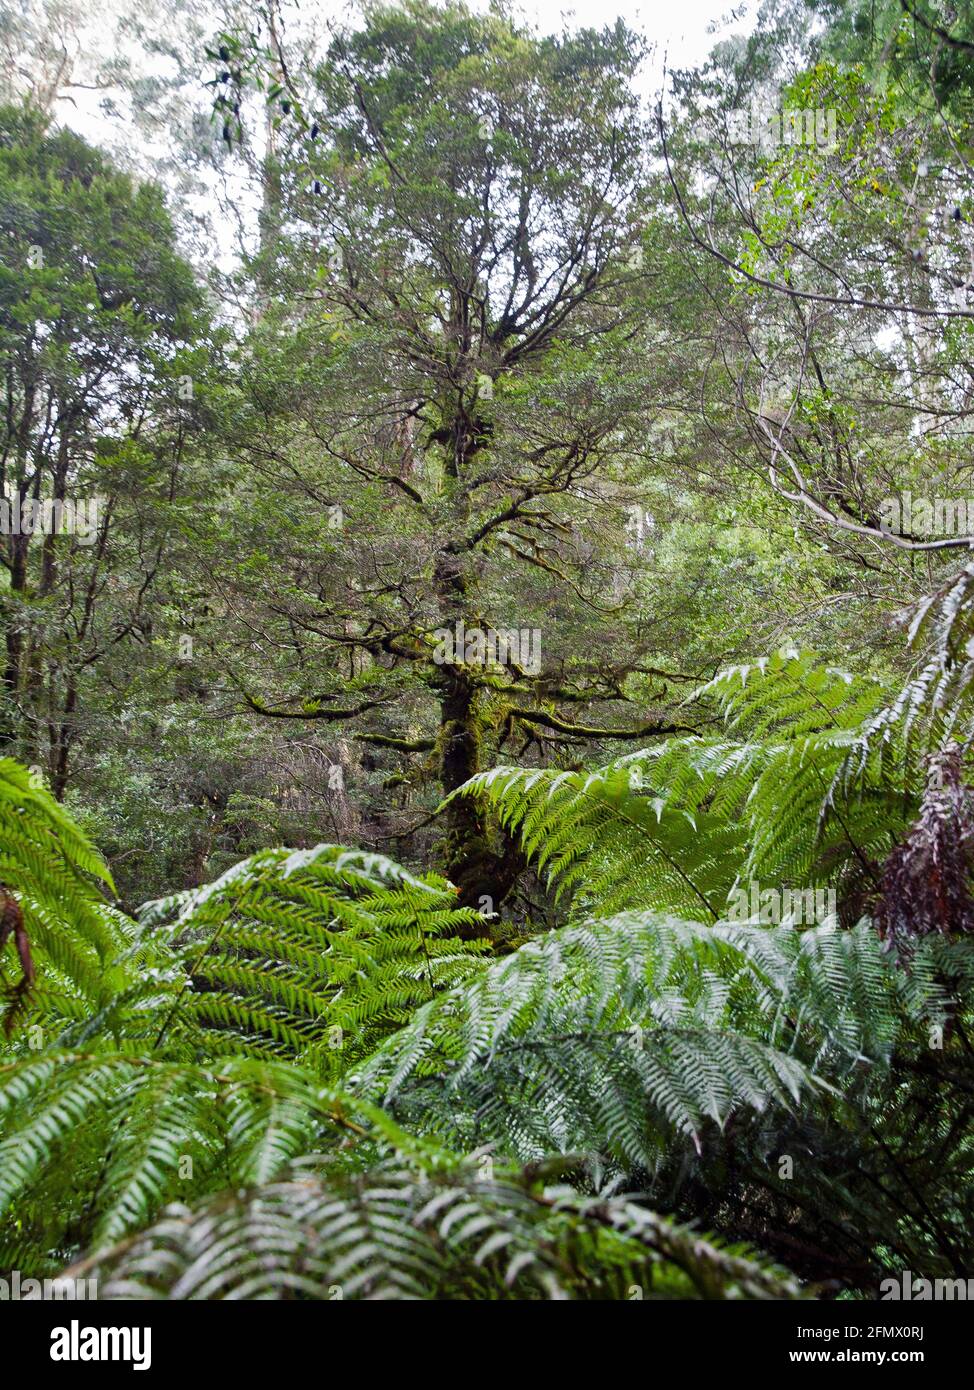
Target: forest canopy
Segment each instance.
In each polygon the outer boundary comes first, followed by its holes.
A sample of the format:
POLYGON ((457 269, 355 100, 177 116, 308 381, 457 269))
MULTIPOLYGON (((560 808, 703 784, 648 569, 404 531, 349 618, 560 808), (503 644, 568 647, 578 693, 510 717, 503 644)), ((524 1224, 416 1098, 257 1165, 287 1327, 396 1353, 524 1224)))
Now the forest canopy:
POLYGON ((694 64, 663 63, 652 25, 541 23, 505 5, 399 0, 337 12, 275 0, 115 4, 94 20, 73 0, 18 0, 0 19, 0 1014, 0 1280, 92 1279, 104 1299, 881 1300, 908 1280, 974 1282, 974 882, 974 18, 968 5, 915 0, 769 0, 747 26, 733 18, 694 64))

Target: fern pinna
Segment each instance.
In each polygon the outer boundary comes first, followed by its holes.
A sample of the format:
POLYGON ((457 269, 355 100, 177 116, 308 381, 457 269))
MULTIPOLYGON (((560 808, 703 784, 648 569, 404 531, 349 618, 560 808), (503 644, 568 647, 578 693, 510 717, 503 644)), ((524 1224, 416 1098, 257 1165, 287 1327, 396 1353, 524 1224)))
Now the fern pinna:
MULTIPOLYGON (((111 874, 100 854, 35 776, 9 757, 0 759, 0 892, 3 896, 3 922, 0 926, 0 951, 9 937, 16 949, 17 965, 12 976, 0 973, 8 1031, 31 988, 41 1017, 50 1009, 64 1016, 86 1017, 112 994, 118 983, 112 967, 133 925, 109 907, 101 890, 112 890, 111 874)), ((0 955, 0 972, 9 970, 8 957, 0 955)))
POLYGON ((161 959, 177 960, 182 984, 169 1018, 159 1025, 173 1044, 178 1037, 216 1051, 242 1051, 268 1057, 291 1056, 319 1072, 339 1073, 348 1062, 367 1053, 419 1005, 469 974, 487 947, 481 940, 461 941, 459 932, 484 925, 475 911, 458 907, 453 887, 434 874, 414 875, 382 855, 320 844, 309 850, 266 849, 237 864, 211 884, 147 904, 140 914, 143 942, 161 959))

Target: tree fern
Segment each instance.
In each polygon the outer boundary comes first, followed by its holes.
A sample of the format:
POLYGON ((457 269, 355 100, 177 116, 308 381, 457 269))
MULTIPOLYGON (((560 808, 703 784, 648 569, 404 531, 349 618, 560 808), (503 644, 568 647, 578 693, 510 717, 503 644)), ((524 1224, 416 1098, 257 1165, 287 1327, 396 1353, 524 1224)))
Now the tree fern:
MULTIPOLYGON (((112 1239, 152 1219, 166 1200, 218 1190, 228 1182, 265 1183, 336 1127, 338 1110, 321 1084, 395 1028, 415 1006, 477 969, 484 943, 458 941, 452 933, 481 923, 475 913, 457 909, 450 885, 434 876, 416 877, 384 857, 321 845, 312 851, 267 851, 237 865, 212 885, 148 905, 139 924, 104 903, 80 875, 71 913, 55 919, 50 897, 61 882, 53 873, 36 885, 28 866, 16 880, 31 927, 41 918, 51 938, 40 932, 34 1014, 6 1044, 7 1064, 0 1063, 0 1245, 24 1267, 51 1262, 51 1253, 88 1240, 112 1239), (93 980, 62 965, 76 958, 96 969, 96 938, 103 974, 93 980), (88 990, 66 988, 77 977, 88 990)), ((55 805, 49 823, 64 831, 65 851, 61 872, 99 864, 55 805)), ((26 775, 14 768, 14 786, 31 794, 26 775)))
POLYGON ((903 829, 915 804, 888 762, 867 756, 859 760, 854 779, 849 772, 850 751, 858 750, 862 728, 882 705, 885 693, 877 682, 857 680, 806 655, 791 650, 752 665, 727 669, 694 697, 715 702, 729 736, 672 738, 587 773, 501 767, 476 776, 455 794, 485 798, 560 892, 571 892, 575 917, 630 908, 653 908, 716 921, 726 916, 731 892, 754 881, 764 889, 832 887, 852 921, 859 915, 866 895, 878 888, 882 861, 903 829))
POLYGON ((826 1249, 845 1281, 878 1280, 894 1249, 907 1266, 956 1273, 972 1210, 970 1129, 954 1121, 972 1110, 967 1077, 974 978, 974 942, 931 936, 918 942, 905 971, 867 922, 849 931, 826 927, 705 926, 643 913, 563 929, 495 964, 475 980, 420 1010, 411 1022, 350 1077, 348 1083, 387 1106, 401 1123, 462 1149, 488 1144, 523 1163, 554 1153, 579 1153, 590 1182, 635 1185, 678 1214, 705 1213, 709 1224, 783 1255, 789 1247, 819 1274, 826 1249), (838 1185, 847 1216, 827 1227, 838 1185), (924 1213, 923 1192, 937 1193, 937 1225, 924 1213))
POLYGON ((890 692, 879 708, 863 723, 842 770, 844 777, 859 776, 870 763, 892 763, 893 774, 916 797, 923 788, 932 755, 943 752, 951 744, 962 749, 967 763, 974 733, 974 564, 970 564, 917 606, 908 629, 909 642, 917 651, 918 669, 900 689, 890 692))
MULTIPOLYGON (((479 926, 444 880, 336 846, 260 852, 207 886, 147 905, 136 924, 98 898, 92 861, 53 811, 39 840, 81 894, 82 910, 56 914, 52 888, 36 885, 26 857, 15 889, 38 940, 34 1007, 43 1026, 15 1031, 0 1063, 0 1263, 47 1274, 80 1257, 118 1295, 192 1297, 506 1297, 709 1296, 763 1296, 798 1287, 751 1258, 687 1234, 687 1220, 763 1251, 807 1277, 865 1290, 892 1264, 954 1274, 971 1237, 974 1109, 968 1084, 974 942, 937 926, 894 954, 867 920, 848 929, 722 921, 729 892, 747 874, 841 871, 852 904, 857 861, 870 862, 909 814, 911 792, 894 780, 895 760, 866 751, 864 776, 844 764, 885 695, 795 654, 721 676, 700 698, 716 701, 729 726, 723 739, 673 739, 585 778, 504 770, 467 791, 488 796, 572 896, 573 922, 490 962, 483 942, 459 941, 479 926), (583 911, 613 898, 666 903, 598 917, 583 911), (572 1181, 570 1190, 543 1187, 553 1175, 572 1181)), ((934 857, 955 819, 938 813, 915 846, 934 857)), ((909 839, 892 875, 913 874, 909 839)))
POLYGON ((167 1200, 219 1190, 228 1185, 271 1181, 297 1156, 333 1137, 365 1132, 353 1116, 359 1110, 293 1063, 267 1063, 248 1058, 226 1059, 216 1066, 120 1052, 68 1053, 53 1051, 0 1068, 0 1214, 0 1252, 20 1249, 23 1262, 44 1262, 45 1252, 69 1249, 72 1244, 114 1240, 151 1220, 167 1200))
MULTIPOLYGON (((99 889, 113 887, 105 861, 50 794, 21 765, 6 757, 0 760, 0 884, 4 888, 11 931, 0 930, 0 965, 10 1006, 23 1006, 29 984, 36 982, 35 1003, 42 1010, 55 1006, 68 1011, 82 1011, 110 996, 116 986, 111 967, 126 941, 123 918, 109 908, 99 889), (10 957, 1 950, 9 934, 19 956, 15 970, 21 983, 10 980, 10 957)), ((14 1016, 8 1013, 8 1027, 14 1016)))
POLYGON ((418 1005, 469 974, 488 945, 485 941, 459 939, 460 931, 484 926, 475 911, 457 908, 454 889, 435 875, 414 876, 384 856, 321 844, 310 851, 265 850, 236 865, 211 885, 146 905, 141 915, 143 942, 152 944, 158 961, 173 957, 180 965, 178 996, 159 1028, 173 1046, 181 1038, 220 1052, 240 1050, 267 1057, 292 1056, 319 1071, 337 1072, 398 1026, 418 1005))
MULTIPOLYGON (((921 954, 908 978, 896 966, 868 925, 852 930, 706 926, 644 912, 565 928, 526 945, 450 995, 425 1007, 353 1077, 355 1085, 415 1126, 434 1115, 450 1143, 472 1145, 493 1140, 523 1161, 566 1149, 590 1152, 599 1162, 649 1170, 674 1139, 698 1145, 703 1132, 724 1127, 733 1114, 814 1103, 815 1093, 855 1061, 882 1062, 906 1030, 944 1026, 952 1007, 937 979, 943 963, 921 954), (530 1097, 530 1105, 511 1103, 514 1096, 530 1097)), ((964 942, 952 945, 969 984, 974 957, 964 942)))
POLYGON ((80 1270, 99 1279, 100 1298, 149 1298, 490 1299, 723 1298, 786 1298, 798 1295, 798 1283, 740 1250, 730 1249, 661 1218, 635 1201, 620 1197, 589 1199, 567 1189, 544 1187, 538 1169, 491 1173, 487 1163, 404 1162, 401 1155, 359 1174, 318 1159, 299 1166, 278 1183, 224 1196, 195 1209, 175 1208, 138 1238, 85 1261, 80 1270))

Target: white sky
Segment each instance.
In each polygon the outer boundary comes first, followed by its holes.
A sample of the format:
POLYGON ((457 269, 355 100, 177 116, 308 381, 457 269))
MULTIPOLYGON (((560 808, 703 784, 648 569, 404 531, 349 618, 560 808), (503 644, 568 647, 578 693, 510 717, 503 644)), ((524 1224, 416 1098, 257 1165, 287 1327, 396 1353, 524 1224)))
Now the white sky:
POLYGON ((756 0, 745 0, 735 6, 728 0, 631 0, 578 0, 568 7, 553 0, 521 0, 521 10, 543 29, 555 30, 561 27, 560 17, 564 16, 580 26, 600 27, 620 16, 634 28, 648 35, 658 46, 657 62, 661 69, 663 51, 668 50, 667 62, 669 67, 684 67, 703 62, 715 42, 733 32, 749 32, 753 26, 753 15, 757 8, 756 0), (732 15, 737 17, 717 32, 711 32, 709 27, 732 15))
MULTIPOLYGON (((644 101, 655 101, 662 91, 664 63, 669 69, 702 65, 714 44, 732 33, 750 32, 760 0, 740 0, 736 7, 728 0, 576 0, 570 5, 561 0, 512 0, 512 9, 540 31, 549 33, 582 26, 600 28, 621 16, 634 29, 644 34, 654 48, 638 84, 644 101)), ((135 146, 126 138, 124 122, 107 118, 101 107, 105 92, 75 88, 69 98, 58 103, 58 118, 94 144, 106 147, 141 173, 149 172, 144 156, 159 158, 166 154, 166 145, 135 146)), ((105 0, 86 17, 84 46, 97 62, 110 33, 117 43, 116 16, 140 10, 151 23, 168 23, 166 0, 105 0)), ((284 1, 300 29, 320 32, 328 19, 348 22, 353 17, 357 0, 302 0, 297 11, 284 1)), ((147 55, 131 35, 123 46, 136 71, 151 74, 154 60, 170 71, 170 59, 147 55)), ((211 255, 220 266, 233 262, 229 225, 218 229, 211 255)), ((215 210, 209 193, 189 203, 207 216, 215 210)), ((467 0, 473 9, 485 10, 490 0, 467 0)), ((83 62, 75 73, 76 80, 85 81, 83 62)), ((238 208, 246 205, 246 198, 237 197, 238 208)), ((204 173, 204 183, 213 184, 204 173)))
MULTIPOLYGON (((543 32, 556 32, 566 25, 601 27, 621 16, 634 28, 646 35, 655 48, 641 84, 645 95, 655 97, 659 92, 664 62, 669 67, 688 67, 703 63, 714 43, 733 32, 746 33, 752 29, 759 0, 740 0, 736 7, 728 0, 577 0, 569 6, 558 0, 514 0, 514 7, 543 32)), ((66 102, 60 106, 59 118, 96 143, 103 118, 98 108, 100 94, 74 91, 70 108, 66 102)), ((317 17, 332 18, 346 17, 355 6, 346 0, 304 0, 297 12, 300 27, 315 29, 317 17)), ((107 0, 100 13, 108 15, 139 9, 139 0, 107 0)), ((98 31, 104 34, 105 22, 94 10, 87 27, 94 52, 99 52, 98 31)), ((467 0, 473 9, 486 10, 489 0, 467 0)), ((151 60, 142 55, 142 70, 151 70, 151 60)), ((149 8, 159 13, 160 8, 150 2, 149 8)))
MULTIPOLYGON (((561 29, 563 17, 571 27, 582 26, 601 27, 620 16, 634 29, 646 35, 655 46, 642 83, 644 94, 656 98, 660 91, 664 66, 669 69, 694 67, 703 63, 715 43, 735 33, 750 33, 760 0, 741 0, 736 6, 729 0, 578 0, 568 7, 557 0, 520 0, 520 10, 541 29, 552 32, 561 29)), ((473 8, 487 8, 470 0, 473 8)))

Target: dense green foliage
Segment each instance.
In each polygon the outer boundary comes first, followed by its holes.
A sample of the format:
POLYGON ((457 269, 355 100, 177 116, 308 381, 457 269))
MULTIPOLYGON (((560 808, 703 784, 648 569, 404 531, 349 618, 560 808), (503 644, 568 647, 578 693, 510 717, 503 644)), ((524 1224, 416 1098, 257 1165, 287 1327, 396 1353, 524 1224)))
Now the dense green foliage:
POLYGON ((974 1245, 974 776, 974 497, 968 439, 974 396, 974 195, 970 17, 924 1, 769 0, 753 33, 719 40, 706 63, 671 73, 660 105, 644 101, 647 43, 623 23, 542 35, 501 8, 406 0, 320 30, 278 0, 245 7, 172 0, 181 39, 128 16, 148 54, 167 48, 166 75, 106 63, 73 7, 32 0, 0 32, 29 57, 0 63, 0 616, 0 1274, 94 1276, 106 1298, 510 1299, 874 1298, 884 1277, 966 1278, 974 1245), (59 110, 84 90, 108 91, 100 129, 122 119, 167 155, 95 149, 59 110), (51 68, 49 33, 74 25, 76 58, 51 68))

